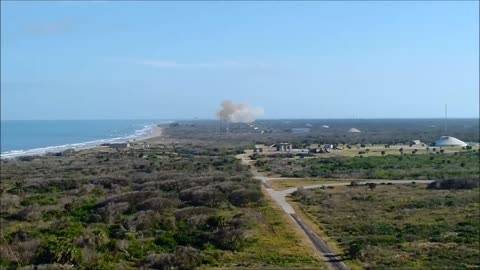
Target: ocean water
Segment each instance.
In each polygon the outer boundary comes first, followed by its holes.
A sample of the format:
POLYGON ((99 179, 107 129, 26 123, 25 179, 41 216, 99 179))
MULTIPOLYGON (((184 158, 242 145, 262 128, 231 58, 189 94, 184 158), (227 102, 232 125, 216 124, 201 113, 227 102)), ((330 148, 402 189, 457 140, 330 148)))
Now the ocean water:
POLYGON ((140 139, 148 137, 154 127, 158 124, 167 122, 169 121, 146 120, 23 120, 19 121, 15 120, 1 120, 1 158, 7 158, 25 155, 33 155, 44 154, 48 152, 56 152, 71 148, 78 149, 83 149, 96 146, 102 143, 113 142, 122 142, 134 139, 140 139))

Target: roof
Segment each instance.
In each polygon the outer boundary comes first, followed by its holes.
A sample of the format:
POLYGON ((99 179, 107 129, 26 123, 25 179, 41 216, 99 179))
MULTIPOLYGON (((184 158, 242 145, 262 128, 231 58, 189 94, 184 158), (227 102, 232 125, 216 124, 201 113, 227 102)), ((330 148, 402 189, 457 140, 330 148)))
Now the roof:
POLYGON ((348 132, 353 133, 357 133, 361 132, 361 131, 355 128, 350 128, 348 131, 348 132))
POLYGON ((464 142, 454 137, 448 136, 442 136, 435 142, 435 146, 466 146, 468 145, 464 142))

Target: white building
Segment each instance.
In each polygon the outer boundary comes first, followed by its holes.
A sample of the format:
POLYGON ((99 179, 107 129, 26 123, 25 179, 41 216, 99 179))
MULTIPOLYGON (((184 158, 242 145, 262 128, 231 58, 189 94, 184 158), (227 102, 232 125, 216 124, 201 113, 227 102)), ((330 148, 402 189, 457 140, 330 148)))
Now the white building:
POLYGON ((361 131, 355 128, 351 128, 347 131, 350 133, 360 133, 361 131))
POLYGON ((442 136, 435 142, 435 146, 459 146, 463 147, 468 145, 464 142, 456 138, 449 136, 442 136))

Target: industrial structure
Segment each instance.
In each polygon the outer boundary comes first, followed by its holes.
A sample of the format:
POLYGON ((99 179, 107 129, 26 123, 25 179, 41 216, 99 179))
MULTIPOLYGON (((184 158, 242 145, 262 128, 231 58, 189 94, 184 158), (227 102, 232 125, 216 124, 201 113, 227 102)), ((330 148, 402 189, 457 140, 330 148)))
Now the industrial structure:
POLYGON ((288 143, 277 143, 276 146, 276 151, 285 152, 293 151, 292 150, 292 144, 288 143))
POLYGON ((256 146, 255 144, 254 152, 257 153, 263 153, 264 151, 264 149, 265 145, 261 145, 257 144, 256 146))
POLYGON ((347 131, 350 133, 360 133, 361 131, 355 128, 351 128, 347 131))
POLYGON ((464 142, 454 137, 448 136, 442 136, 435 142, 435 146, 459 146, 463 147, 468 145, 464 142))

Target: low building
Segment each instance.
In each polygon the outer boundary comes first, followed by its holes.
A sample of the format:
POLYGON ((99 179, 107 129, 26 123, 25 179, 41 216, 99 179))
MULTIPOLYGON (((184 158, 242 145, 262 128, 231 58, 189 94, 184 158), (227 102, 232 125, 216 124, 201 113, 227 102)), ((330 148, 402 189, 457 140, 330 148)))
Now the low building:
POLYGON ((420 145, 423 143, 419 140, 411 140, 407 142, 407 144, 412 145, 420 145))
POLYGON ((255 153, 263 153, 264 151, 265 145, 260 145, 262 144, 258 145, 259 144, 255 145, 254 150, 255 153))
POLYGON ((289 143, 278 143, 274 146, 276 146, 276 151, 284 152, 291 151, 292 151, 292 145, 289 143))
POLYGON ((104 144, 104 146, 106 146, 110 148, 117 149, 125 149, 130 147, 130 143, 128 142, 124 143, 112 143, 104 144))

